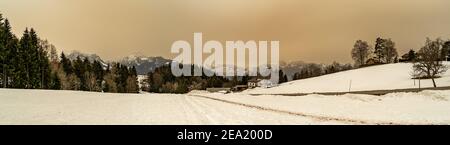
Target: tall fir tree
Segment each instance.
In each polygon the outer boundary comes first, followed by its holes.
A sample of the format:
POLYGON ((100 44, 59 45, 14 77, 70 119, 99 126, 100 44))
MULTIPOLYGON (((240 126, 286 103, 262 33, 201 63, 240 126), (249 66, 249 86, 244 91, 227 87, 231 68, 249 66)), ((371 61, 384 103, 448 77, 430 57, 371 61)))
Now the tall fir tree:
POLYGON ((444 41, 442 48, 442 50, 445 52, 441 52, 444 54, 442 56, 445 61, 449 61, 450 59, 450 40, 449 40, 445 42, 444 41))
POLYGON ((17 53, 19 57, 16 68, 16 77, 17 87, 20 88, 32 88, 31 85, 31 80, 30 71, 32 64, 31 62, 33 53, 32 52, 30 44, 30 37, 29 33, 28 28, 26 28, 19 42, 19 50, 17 53))
POLYGON ((15 40, 16 39, 14 35, 13 35, 11 31, 11 27, 9 22, 8 19, 4 19, 4 22, 0 13, 0 65, 0 79, 1 85, 0 87, 4 87, 5 88, 9 86, 8 82, 10 82, 10 78, 12 75, 11 69, 13 68, 12 63, 11 65, 12 62, 9 57, 11 56, 12 50, 13 52, 17 43, 15 40))
POLYGON ((127 67, 122 65, 118 63, 116 64, 119 69, 117 70, 119 70, 117 75, 118 77, 117 82, 118 92, 121 93, 125 93, 128 91, 126 90, 127 82, 126 84, 128 77, 128 69, 127 67))
POLYGON ((379 37, 376 39, 376 43, 374 48, 374 52, 376 56, 376 57, 378 60, 378 62, 382 62, 384 58, 385 57, 383 51, 384 47, 383 43, 384 45, 385 40, 379 37))
POLYGON ((49 85, 49 89, 60 90, 61 88, 61 81, 59 77, 58 76, 57 72, 53 72, 52 74, 51 72, 51 79, 49 85))
POLYGON ((95 75, 97 80, 96 79, 97 86, 102 86, 102 84, 105 72, 103 69, 103 68, 102 64, 98 61, 95 60, 92 65, 92 70, 95 75))
POLYGON ((283 83, 288 82, 287 76, 286 76, 282 70, 279 70, 279 83, 278 81, 279 84, 283 83))
POLYGON ((60 58, 61 56, 61 64, 63 68, 63 71, 68 75, 73 73, 73 68, 71 60, 70 60, 65 56, 64 52, 62 52, 60 58))
POLYGON ((137 73, 135 66, 131 66, 133 67, 129 70, 127 84, 128 88, 127 92, 130 93, 138 93, 139 91, 139 87, 137 73))
POLYGON ((8 54, 6 47, 5 27, 4 26, 2 14, 0 14, 0 64, 1 62, 0 71, 0 87, 2 87, 6 88, 7 81, 6 78, 6 69, 7 65, 6 62, 7 52, 8 54))
POLYGON ((73 61, 73 67, 75 76, 80 80, 80 90, 86 90, 84 78, 85 72, 85 66, 83 61, 78 55, 76 59, 76 60, 73 61))
POLYGON ((19 78, 18 72, 23 71, 21 66, 19 63, 22 59, 19 54, 19 44, 18 46, 19 41, 17 37, 12 33, 11 27, 9 22, 8 19, 5 19, 4 26, 4 34, 6 49, 5 54, 6 52, 6 58, 7 59, 3 60, 6 65, 5 70, 4 69, 5 74, 4 79, 6 79, 7 84, 5 84, 7 88, 8 87, 12 87, 16 88, 18 83, 17 83, 16 79, 19 78))
POLYGON ((92 75, 93 73, 91 67, 92 69, 91 64, 87 57, 85 57, 82 64, 83 69, 82 74, 82 78, 80 78, 82 81, 82 89, 86 91, 90 91, 89 87, 88 86, 88 81, 89 81, 88 77, 90 78, 94 78, 96 77, 92 75))
POLYGON ((29 61, 26 62, 29 64, 28 74, 30 80, 29 81, 29 83, 31 88, 42 88, 41 78, 42 74, 41 67, 39 49, 38 38, 36 33, 32 27, 29 32, 29 39, 30 37, 28 44, 29 48, 28 48, 30 53, 29 54, 29 61))

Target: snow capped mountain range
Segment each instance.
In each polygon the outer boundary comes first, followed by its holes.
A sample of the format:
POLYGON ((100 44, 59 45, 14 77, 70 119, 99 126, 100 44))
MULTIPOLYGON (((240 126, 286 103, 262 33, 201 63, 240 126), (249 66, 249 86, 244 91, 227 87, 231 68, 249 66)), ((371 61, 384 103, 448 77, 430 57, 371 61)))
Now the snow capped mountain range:
MULTIPOLYGON (((172 60, 161 57, 160 56, 156 57, 130 55, 116 62, 120 63, 129 67, 135 66, 138 74, 139 75, 144 75, 152 71, 161 66, 171 64, 172 60)), ((100 62, 105 69, 108 67, 108 63, 112 63, 109 61, 105 61, 101 59, 101 57, 95 54, 90 54, 84 53, 77 51, 73 51, 66 57, 73 61, 80 57, 83 61, 86 57, 91 62, 96 61, 100 62)), ((303 68, 307 63, 300 61, 297 62, 283 63, 280 64, 280 68, 291 78, 295 72, 301 68, 303 68)), ((237 71, 242 71, 246 70, 246 69, 231 65, 223 65, 225 72, 217 72, 223 74, 232 70, 237 71)))
POLYGON ((139 75, 143 75, 155 70, 155 69, 164 65, 168 65, 171 61, 172 60, 161 57, 154 57, 136 56, 133 55, 126 57, 118 62, 129 67, 133 67, 132 66, 136 67, 137 72, 139 75))
POLYGON ((83 61, 86 58, 91 62, 97 61, 101 63, 104 68, 106 69, 108 65, 108 63, 102 60, 98 55, 94 54, 88 54, 77 51, 74 51, 72 52, 68 55, 66 56, 68 59, 73 61, 77 59, 77 57, 80 57, 83 61))
MULTIPOLYGON (((137 72, 139 75, 143 75, 156 69, 157 68, 170 63, 171 61, 170 59, 166 59, 162 57, 152 57, 138 56, 130 55, 118 61, 120 63, 129 67, 133 67, 132 66, 136 67, 137 72)), ((102 60, 98 55, 94 54, 89 54, 76 51, 74 51, 67 55, 67 58, 73 61, 77 59, 77 57, 80 57, 83 61, 86 57, 90 62, 97 61, 101 63, 105 69, 108 67, 108 63, 112 63, 111 62, 102 60)))
POLYGON ((306 66, 311 63, 309 63, 302 61, 295 61, 291 62, 280 62, 280 69, 282 69, 285 74, 286 74, 289 79, 293 79, 292 78, 296 72, 297 73, 300 70, 306 67, 306 66))

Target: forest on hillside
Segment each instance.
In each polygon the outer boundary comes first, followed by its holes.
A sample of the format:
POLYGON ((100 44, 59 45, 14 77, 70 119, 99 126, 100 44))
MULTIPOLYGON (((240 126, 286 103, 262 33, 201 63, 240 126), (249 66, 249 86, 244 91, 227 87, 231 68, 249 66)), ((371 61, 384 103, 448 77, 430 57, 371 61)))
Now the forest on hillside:
POLYGON ((22 36, 18 37, 12 33, 10 22, 0 14, 0 60, 1 64, 0 69, 0 87, 5 88, 39 89, 72 90, 78 90, 104 92, 133 93, 137 93, 139 90, 136 71, 134 67, 129 68, 117 63, 110 64, 105 68, 97 61, 89 61, 86 57, 83 61, 80 57, 73 61, 66 58, 65 54, 58 55, 55 46, 51 44, 46 40, 39 37, 36 31, 32 28, 24 30, 22 36))

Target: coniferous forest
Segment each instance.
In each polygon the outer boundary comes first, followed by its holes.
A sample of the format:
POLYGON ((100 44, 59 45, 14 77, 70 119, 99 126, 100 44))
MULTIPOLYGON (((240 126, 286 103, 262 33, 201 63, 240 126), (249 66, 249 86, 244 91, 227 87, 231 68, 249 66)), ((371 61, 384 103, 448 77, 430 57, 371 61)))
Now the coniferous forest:
POLYGON ((231 87, 237 85, 245 85, 249 77, 232 78, 228 78, 216 76, 210 77, 203 76, 199 77, 180 77, 176 78, 170 71, 170 65, 163 66, 147 74, 148 78, 143 80, 141 88, 139 86, 136 69, 135 67, 128 67, 119 63, 103 64, 96 60, 83 59, 79 56, 74 60, 69 59, 64 52, 58 54, 55 46, 48 41, 40 38, 35 30, 32 28, 25 30, 20 38, 12 33, 11 26, 8 19, 4 18, 0 14, 0 60, 1 64, 0 69, 0 88, 42 89, 65 90, 76 90, 102 92, 121 93, 138 93, 140 89, 144 91, 160 93, 186 93, 192 90, 201 89, 205 89, 208 87, 231 87))
POLYGON ((139 89, 137 79, 136 69, 133 67, 127 67, 118 63, 113 63, 106 66, 97 61, 90 61, 86 58, 82 59, 78 56, 76 60, 71 60, 67 58, 63 52, 59 57, 55 47, 46 40, 40 38, 37 33, 33 28, 26 28, 21 36, 18 37, 12 33, 10 22, 0 14, 0 88, 44 89, 67 90, 76 90, 119 93, 138 93, 139 89))

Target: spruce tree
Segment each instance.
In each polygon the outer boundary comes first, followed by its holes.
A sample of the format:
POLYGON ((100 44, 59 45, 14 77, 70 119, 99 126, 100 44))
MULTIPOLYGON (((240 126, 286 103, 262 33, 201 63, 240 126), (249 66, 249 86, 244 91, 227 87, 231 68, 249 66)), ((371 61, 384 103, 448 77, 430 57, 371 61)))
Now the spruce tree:
POLYGON ((61 64, 63 68, 63 71, 68 75, 73 73, 73 68, 71 60, 69 60, 65 55, 63 51, 61 54, 61 64))
POLYGON ((445 61, 449 61, 450 57, 450 40, 449 40, 445 42, 444 41, 442 48, 442 49, 444 52, 443 51, 443 56, 442 56, 445 61))
POLYGON ((49 84, 49 89, 58 90, 62 89, 61 88, 61 81, 57 74, 57 72, 53 72, 51 76, 51 80, 49 84))
POLYGON ((92 70, 97 80, 97 85, 100 86, 102 85, 102 82, 104 77, 105 71, 104 71, 102 66, 100 62, 98 61, 94 61, 92 65, 92 70))
POLYGON ((5 88, 10 86, 9 82, 12 82, 11 78, 13 74, 12 72, 13 66, 11 58, 12 54, 16 48, 17 44, 16 38, 12 32, 10 24, 8 20, 9 19, 3 19, 3 18, 0 13, 0 87, 4 87, 5 88))
POLYGON ((6 42, 5 31, 2 14, 0 14, 0 64, 1 62, 0 71, 0 87, 2 87, 6 88, 7 81, 6 78, 6 68, 7 66, 6 61, 7 53, 8 53, 6 49, 6 42))
POLYGON ((407 60, 409 61, 413 61, 414 63, 415 59, 416 61, 417 55, 415 51, 411 49, 408 53, 407 56, 407 60))
POLYGON ((85 75, 86 65, 85 65, 83 60, 82 60, 78 55, 76 59, 73 63, 74 73, 79 80, 80 82, 80 90, 87 90, 86 84, 85 81, 85 75))
POLYGON ((122 65, 118 63, 117 64, 119 69, 117 82, 118 88, 119 93, 125 93, 128 91, 126 90, 127 82, 126 84, 128 77, 128 69, 127 67, 122 65))
POLYGON ((128 76, 129 81, 127 81, 127 86, 129 86, 128 89, 129 87, 128 93, 138 93, 139 91, 139 87, 137 73, 135 66, 133 66, 129 71, 129 78, 128 76))
POLYGON ((33 54, 31 48, 29 47, 31 47, 29 42, 31 42, 29 32, 27 27, 19 42, 19 50, 17 53, 20 59, 19 60, 16 67, 17 87, 22 88, 32 88, 30 83, 32 79, 31 78, 30 73, 32 64, 31 62, 31 58, 33 54))
POLYGON ((29 81, 31 89, 32 88, 42 88, 42 70, 40 54, 39 49, 38 38, 36 33, 33 28, 31 28, 29 34, 29 38, 30 38, 28 43, 29 55, 29 59, 27 62, 29 65, 29 69, 28 74, 30 81, 29 81))
POLYGON ((279 70, 279 79, 278 77, 279 81, 278 82, 279 84, 284 83, 288 81, 287 78, 287 77, 282 70, 279 70))
POLYGON ((4 39, 5 44, 6 52, 5 50, 6 55, 6 59, 3 60, 4 64, 6 64, 4 71, 5 74, 4 79, 6 79, 6 82, 11 82, 4 85, 6 85, 6 87, 12 87, 17 88, 19 83, 17 83, 17 78, 19 78, 18 72, 24 67, 19 67, 19 61, 20 63, 22 58, 21 58, 19 54, 19 44, 18 46, 19 41, 16 37, 11 31, 11 27, 9 22, 8 19, 5 19, 4 26, 4 35, 5 41, 4 39))
POLYGON ((82 77, 83 67, 83 62, 79 56, 78 55, 74 61, 73 60, 73 65, 74 73, 78 78, 82 77))
POLYGON ((385 40, 379 37, 376 39, 376 43, 374 48, 374 52, 376 56, 376 57, 378 60, 378 62, 382 62, 384 58, 385 57, 383 52, 384 48, 384 45, 383 45, 385 41, 385 40))
POLYGON ((91 78, 95 78, 96 77, 91 74, 93 74, 91 69, 91 65, 90 62, 87 57, 85 57, 82 63, 82 73, 81 71, 82 77, 79 79, 81 79, 82 85, 82 90, 89 91, 90 91, 88 83, 89 79, 88 81, 88 75, 90 79, 91 78))

